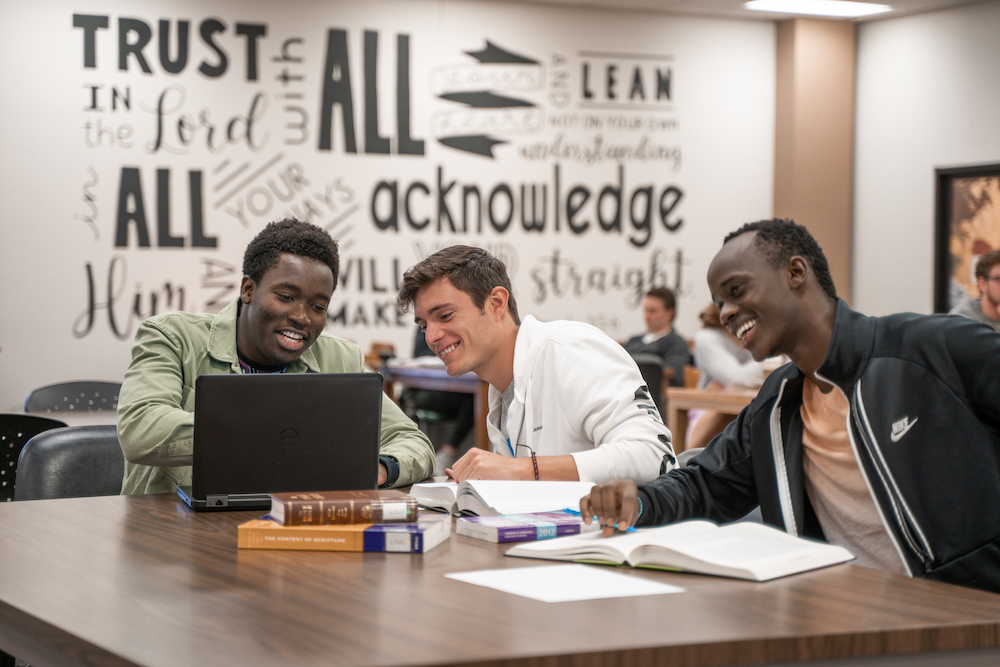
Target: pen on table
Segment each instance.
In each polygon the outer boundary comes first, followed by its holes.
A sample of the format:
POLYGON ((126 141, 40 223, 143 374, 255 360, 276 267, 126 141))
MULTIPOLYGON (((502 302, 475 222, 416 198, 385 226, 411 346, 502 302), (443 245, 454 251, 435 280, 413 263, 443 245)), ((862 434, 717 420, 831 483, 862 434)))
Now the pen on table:
MULTIPOLYGON (((576 516, 580 516, 580 512, 578 510, 574 510, 570 508, 565 508, 561 511, 576 516)), ((637 532, 635 528, 630 526, 623 532, 637 532)), ((616 530, 618 527, 617 522, 613 526, 616 530)), ((596 520, 599 518, 593 515, 592 519, 596 520)))

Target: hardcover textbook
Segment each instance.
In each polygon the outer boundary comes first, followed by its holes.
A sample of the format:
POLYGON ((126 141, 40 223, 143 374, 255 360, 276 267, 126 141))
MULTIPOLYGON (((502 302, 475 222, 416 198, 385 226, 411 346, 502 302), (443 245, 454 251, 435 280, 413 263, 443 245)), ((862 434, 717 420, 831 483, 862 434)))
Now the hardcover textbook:
POLYGON ((488 516, 472 516, 459 518, 456 522, 456 533, 496 543, 518 542, 550 539, 567 535, 572 535, 599 530, 600 526, 595 522, 585 525, 579 515, 561 511, 523 514, 488 516))
POLYGON ((410 493, 421 506, 455 514, 459 513, 485 516, 556 511, 566 508, 578 509, 581 498, 588 494, 594 483, 588 482, 541 481, 467 480, 462 482, 420 483, 412 485, 410 493))
POLYGON ((271 502, 270 517, 278 523, 286 526, 340 524, 410 522, 417 520, 418 505, 414 498, 397 490, 353 490, 345 491, 282 493, 270 494, 271 502))
POLYGON ((847 550, 837 546, 792 536, 775 528, 754 522, 742 522, 720 526, 708 521, 688 521, 655 528, 638 529, 636 533, 621 533, 606 539, 598 532, 518 545, 508 550, 505 555, 556 560, 626 565, 637 567, 683 571, 759 581, 763 581, 845 562, 854 558, 847 550))
POLYGON ((309 526, 283 526, 269 519, 254 519, 238 526, 238 547, 248 549, 304 550, 326 551, 425 553, 445 541, 451 533, 451 518, 447 516, 431 515, 421 517, 414 523, 331 525, 309 526))

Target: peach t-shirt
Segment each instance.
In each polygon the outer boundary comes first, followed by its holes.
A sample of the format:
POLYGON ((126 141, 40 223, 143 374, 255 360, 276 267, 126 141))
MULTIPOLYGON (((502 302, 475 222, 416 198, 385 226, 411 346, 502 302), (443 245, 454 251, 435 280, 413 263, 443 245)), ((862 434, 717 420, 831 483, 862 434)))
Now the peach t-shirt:
POLYGON ((835 388, 824 395, 815 383, 807 378, 803 387, 803 401, 800 411, 803 421, 803 467, 805 488, 828 542, 845 548, 856 556, 859 565, 903 574, 907 571, 881 520, 851 447, 847 430, 848 404, 842 392, 835 388))

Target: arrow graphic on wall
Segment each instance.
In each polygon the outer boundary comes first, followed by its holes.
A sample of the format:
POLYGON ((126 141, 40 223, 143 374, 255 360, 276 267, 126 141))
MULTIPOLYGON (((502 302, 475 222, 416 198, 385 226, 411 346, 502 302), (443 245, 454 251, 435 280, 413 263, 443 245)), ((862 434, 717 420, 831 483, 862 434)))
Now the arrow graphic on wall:
POLYGON ((492 147, 509 142, 505 138, 493 136, 494 132, 521 133, 537 131, 541 126, 541 111, 534 102, 508 93, 540 90, 543 83, 543 68, 539 61, 504 49, 487 40, 485 47, 478 51, 464 51, 477 62, 442 68, 439 74, 437 97, 463 106, 439 113, 434 117, 435 131, 439 143, 450 148, 494 159, 492 147))

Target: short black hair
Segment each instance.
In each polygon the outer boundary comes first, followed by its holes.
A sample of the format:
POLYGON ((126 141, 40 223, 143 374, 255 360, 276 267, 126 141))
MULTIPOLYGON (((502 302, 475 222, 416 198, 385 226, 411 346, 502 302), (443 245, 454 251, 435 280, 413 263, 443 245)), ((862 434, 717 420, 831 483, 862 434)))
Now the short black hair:
POLYGON ((779 269, 787 265, 792 256, 801 256, 809 263, 821 288, 832 301, 837 299, 836 290, 825 255, 817 242, 806 228, 788 219, 770 219, 745 224, 725 237, 723 245, 735 238, 749 232, 757 232, 752 244, 774 268, 779 269))
POLYGON ((279 264, 281 254, 286 253, 319 261, 327 265, 332 272, 334 289, 336 289, 339 271, 339 256, 337 242, 323 229, 315 225, 292 218, 288 218, 280 221, 269 223, 248 245, 245 251, 243 261, 243 274, 252 279, 255 283, 259 283, 265 272, 279 264))
POLYGON ((406 270, 397 297, 397 305, 402 312, 407 312, 413 304, 420 289, 446 276, 458 290, 468 294, 476 307, 482 309, 487 299, 495 287, 503 287, 508 293, 508 310, 515 324, 519 326, 520 321, 510 279, 503 262, 483 249, 458 244, 439 251, 406 270))

